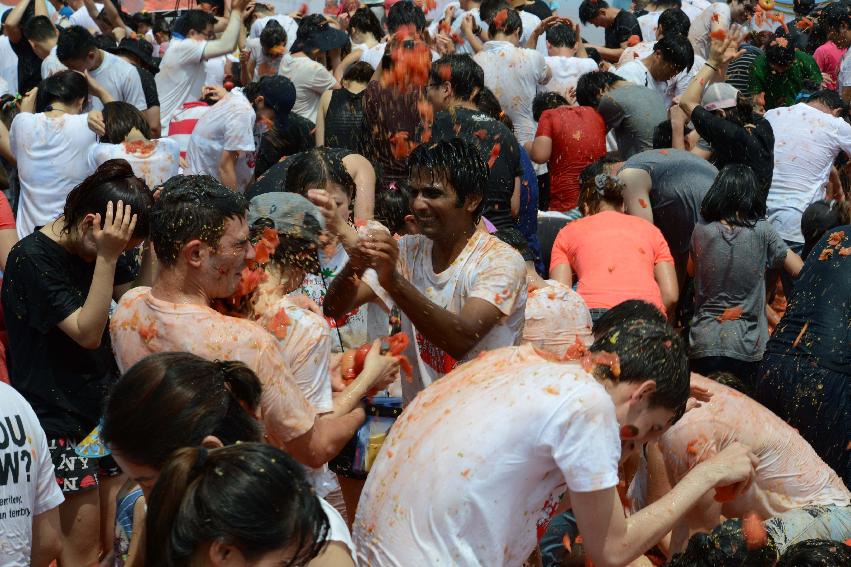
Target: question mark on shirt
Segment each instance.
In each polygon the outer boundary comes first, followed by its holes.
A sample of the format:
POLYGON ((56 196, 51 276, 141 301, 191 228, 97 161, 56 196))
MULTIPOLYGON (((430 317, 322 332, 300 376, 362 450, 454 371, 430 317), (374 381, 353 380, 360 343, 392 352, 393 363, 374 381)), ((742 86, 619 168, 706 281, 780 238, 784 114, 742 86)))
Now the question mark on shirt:
POLYGON ((26 466, 27 482, 31 481, 31 474, 32 456, 29 450, 22 450, 20 453, 20 461, 26 461, 26 466))

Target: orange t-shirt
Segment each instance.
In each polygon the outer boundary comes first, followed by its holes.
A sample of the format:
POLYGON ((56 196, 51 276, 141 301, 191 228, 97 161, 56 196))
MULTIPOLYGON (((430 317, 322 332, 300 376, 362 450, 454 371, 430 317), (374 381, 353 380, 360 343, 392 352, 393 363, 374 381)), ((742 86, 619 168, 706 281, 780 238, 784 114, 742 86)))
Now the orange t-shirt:
POLYGON ((654 276, 654 266, 662 261, 674 263, 667 242, 659 229, 653 224, 641 218, 614 211, 604 211, 591 216, 572 221, 559 232, 553 245, 550 270, 561 264, 568 263, 578 279, 577 291, 584 299, 588 308, 610 308, 628 299, 639 299, 652 303, 665 312, 660 290, 654 276))

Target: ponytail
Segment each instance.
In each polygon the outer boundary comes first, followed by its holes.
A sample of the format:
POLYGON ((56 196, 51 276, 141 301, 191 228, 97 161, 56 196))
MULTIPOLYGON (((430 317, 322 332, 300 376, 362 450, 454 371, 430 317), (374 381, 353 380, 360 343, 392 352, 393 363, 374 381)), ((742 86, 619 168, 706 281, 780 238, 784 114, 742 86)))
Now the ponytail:
POLYGON ((594 214, 599 211, 601 204, 604 202, 613 208, 619 208, 623 206, 624 202, 623 192, 625 187, 623 183, 615 177, 604 173, 600 173, 592 178, 587 177, 581 180, 580 193, 578 203, 579 209, 585 214, 594 214))
POLYGON ((147 502, 145 550, 145 565, 152 567, 180 567, 190 565, 194 554, 201 545, 215 541, 235 546, 249 562, 268 552, 285 549, 292 553, 286 565, 302 565, 316 557, 323 548, 329 532, 329 523, 326 515, 304 476, 303 468, 285 453, 271 446, 258 443, 248 443, 208 451, 203 448, 183 448, 176 451, 163 468, 147 502))

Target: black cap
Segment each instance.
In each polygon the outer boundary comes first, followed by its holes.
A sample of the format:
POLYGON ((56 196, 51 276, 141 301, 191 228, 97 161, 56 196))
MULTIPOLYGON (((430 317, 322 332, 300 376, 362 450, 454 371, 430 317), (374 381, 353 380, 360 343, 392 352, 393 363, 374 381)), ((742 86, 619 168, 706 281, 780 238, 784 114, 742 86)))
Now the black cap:
POLYGON ((294 105, 296 98, 296 90, 293 83, 287 78, 280 75, 274 75, 261 78, 259 85, 259 93, 264 99, 264 105, 275 111, 275 126, 279 128, 284 126, 287 118, 294 105))
POLYGON ((313 14, 303 18, 299 26, 296 38, 290 52, 309 52, 318 50, 324 52, 345 47, 349 41, 349 36, 342 30, 332 27, 322 14, 313 14))
POLYGON ((102 48, 115 54, 127 54, 136 57, 139 61, 142 67, 155 74, 159 71, 158 66, 152 57, 153 47, 149 42, 143 39, 125 38, 117 45, 113 45, 111 48, 105 47, 102 48))

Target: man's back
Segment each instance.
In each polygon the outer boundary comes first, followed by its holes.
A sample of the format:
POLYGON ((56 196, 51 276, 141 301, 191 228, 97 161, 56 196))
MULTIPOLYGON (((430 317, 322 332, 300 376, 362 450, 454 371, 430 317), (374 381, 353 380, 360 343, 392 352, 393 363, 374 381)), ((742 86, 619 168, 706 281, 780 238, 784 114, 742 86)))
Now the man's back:
POLYGON ((566 488, 584 493, 616 486, 620 442, 613 404, 605 390, 577 363, 552 362, 542 357, 530 346, 493 350, 470 362, 420 394, 397 421, 374 464, 363 493, 354 528, 354 536, 362 563, 379 566, 447 564, 458 565, 520 565, 536 545, 536 530, 566 488))
POLYGON ((521 144, 534 139, 535 123, 532 113, 532 102, 536 94, 538 86, 545 80, 548 68, 544 56, 534 50, 517 47, 506 41, 489 41, 474 58, 484 71, 485 85, 492 90, 506 113, 513 121, 516 138, 521 144))
POLYGON ((635 154, 652 148, 653 134, 657 125, 667 119, 667 114, 663 100, 654 89, 625 82, 620 86, 610 90, 602 97, 598 106, 598 111, 604 118, 607 128, 614 131, 620 155, 625 159, 635 154))
POLYGON ((770 518, 792 509, 810 505, 830 505, 847 506, 851 500, 851 494, 833 470, 825 464, 812 448, 793 428, 760 404, 743 394, 704 377, 692 375, 691 383, 707 389, 712 395, 711 400, 688 412, 661 438, 659 443, 672 479, 679 480, 697 463, 735 442, 741 443, 751 448, 760 461, 753 484, 742 496, 723 506, 722 513, 728 517, 742 517, 751 511, 763 518, 770 518))
POLYGON ((155 77, 161 104, 161 115, 162 135, 168 135, 168 129, 173 115, 183 104, 191 100, 196 100, 201 97, 205 76, 203 53, 207 43, 190 39, 172 40, 160 65, 160 70, 155 77))

